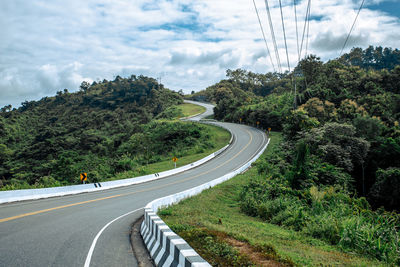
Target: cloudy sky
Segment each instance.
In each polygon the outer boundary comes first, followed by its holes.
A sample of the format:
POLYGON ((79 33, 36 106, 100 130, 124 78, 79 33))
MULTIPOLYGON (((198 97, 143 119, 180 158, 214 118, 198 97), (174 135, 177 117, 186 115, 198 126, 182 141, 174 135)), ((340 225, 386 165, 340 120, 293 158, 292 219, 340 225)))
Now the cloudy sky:
MULTIPOLYGON (((126 77, 132 74, 162 77, 162 83, 170 89, 188 92, 201 90, 225 77, 226 69, 243 68, 257 72, 274 71, 264 43, 252 0, 62 0, 0 0, 0 107, 11 103, 15 108, 24 100, 36 100, 66 88, 75 92, 83 80, 90 81, 112 79, 117 75, 126 77)), ((311 4, 311 16, 308 51, 326 60, 338 56, 362 0, 313 0, 311 4)), ((366 0, 348 44, 347 50, 354 46, 378 45, 399 48, 400 32, 400 0, 366 0)), ((293 0, 282 0, 283 10, 291 69, 296 65, 298 56, 293 0)), ((279 55, 284 71, 287 67, 286 55, 278 0, 269 0, 279 55)), ((275 67, 277 66, 264 0, 255 0, 275 67)), ((307 0, 297 0, 298 31, 301 40, 307 4, 307 0)))

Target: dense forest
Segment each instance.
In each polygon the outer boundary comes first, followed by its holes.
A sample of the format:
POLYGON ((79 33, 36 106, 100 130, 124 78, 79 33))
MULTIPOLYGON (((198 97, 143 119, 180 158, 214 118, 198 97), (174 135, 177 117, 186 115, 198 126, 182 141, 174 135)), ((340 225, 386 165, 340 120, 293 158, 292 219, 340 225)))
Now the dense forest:
POLYGON ((283 136, 281 144, 274 152, 272 157, 256 164, 260 175, 242 189, 240 201, 243 212, 329 242, 346 250, 359 252, 395 265, 400 264, 400 217, 398 213, 400 206, 400 54, 398 49, 370 47, 364 50, 358 47, 339 58, 324 63, 316 55, 311 55, 300 61, 294 72, 258 74, 240 69, 227 71, 227 78, 188 98, 215 102, 215 119, 253 125, 281 132, 283 136))
POLYGON ((67 185, 80 183, 79 173, 87 171, 90 182, 107 180, 119 173, 137 169, 140 174, 140 166, 169 158, 172 154, 180 156, 195 146, 206 146, 210 144, 208 135, 201 125, 166 119, 179 115, 175 105, 183 102, 182 96, 167 89, 152 78, 132 75, 129 79, 116 76, 115 80, 89 83, 82 82, 79 92, 69 93, 67 89, 60 91, 53 97, 45 97, 39 101, 26 101, 17 109, 7 106, 2 108, 0 114, 0 190, 67 185))

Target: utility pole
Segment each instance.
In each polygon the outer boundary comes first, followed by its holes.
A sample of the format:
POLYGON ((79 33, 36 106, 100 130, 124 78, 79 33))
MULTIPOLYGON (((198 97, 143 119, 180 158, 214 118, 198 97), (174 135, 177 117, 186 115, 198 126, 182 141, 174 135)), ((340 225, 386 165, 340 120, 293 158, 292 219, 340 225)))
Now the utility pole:
POLYGON ((296 92, 297 94, 297 85, 295 81, 294 86, 294 102, 293 100, 294 109, 296 109, 297 105, 296 92))
POLYGON ((295 68, 293 71, 293 76, 292 81, 294 78, 294 91, 293 106, 294 111, 297 107, 297 77, 300 77, 302 74, 300 69, 300 72, 298 68, 295 68))
POLYGON ((162 76, 166 73, 162 72, 164 73, 160 73, 158 77, 157 76, 158 86, 158 90, 161 88, 162 76))
POLYGON ((158 77, 157 78, 158 86, 158 90, 160 90, 161 80, 161 76, 160 76, 158 77))

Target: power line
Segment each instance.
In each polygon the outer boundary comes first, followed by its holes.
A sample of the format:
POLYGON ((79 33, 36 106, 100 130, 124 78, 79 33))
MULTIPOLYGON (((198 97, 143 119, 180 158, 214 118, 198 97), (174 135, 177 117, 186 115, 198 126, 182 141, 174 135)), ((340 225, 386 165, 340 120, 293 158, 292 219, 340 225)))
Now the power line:
POLYGON ((267 50, 269 56, 274 72, 276 72, 275 68, 270 51, 270 50, 267 43, 263 28, 258 11, 255 1, 256 0, 253 0, 253 2, 257 16, 259 23, 260 27, 263 37, 267 50))
MULTIPOLYGON (((308 54, 309 35, 310 22, 311 8, 311 7, 311 0, 308 9, 307 29, 306 37, 306 41, 305 58, 306 58, 308 54)), ((305 93, 306 91, 308 95, 311 99, 312 97, 312 96, 308 89, 307 77, 304 75, 305 89, 305 93)), ((301 102, 301 99, 300 100, 301 102)))
POLYGON ((310 14, 310 10, 311 0, 308 0, 307 8, 306 13, 304 24, 302 36, 302 40, 301 43, 299 56, 298 61, 300 61, 302 51, 303 47, 304 40, 306 29, 307 23, 309 19, 310 14))
MULTIPOLYGON (((299 42, 298 29, 297 12, 296 4, 296 0, 293 0, 294 13, 295 17, 296 36, 297 54, 299 58, 299 42)), ((294 67, 294 70, 292 76, 292 81, 294 81, 294 92, 296 95, 297 89, 297 78, 295 74, 296 67, 294 67)), ((292 93, 293 93, 292 89, 291 92, 292 93)))
MULTIPOLYGON (((298 55, 298 62, 300 62, 302 52, 303 48, 304 40, 306 34, 306 50, 305 55, 307 55, 308 43, 309 31, 309 27, 311 8, 311 0, 308 0, 307 8, 305 17, 303 30, 301 44, 298 55), (307 35, 306 33, 307 31, 307 35)), ((296 83, 295 85, 295 91, 293 103, 295 109, 297 106, 297 92, 296 83)), ((307 80, 305 75, 304 74, 304 79, 306 88, 305 91, 307 91, 310 97, 311 97, 310 93, 307 90, 307 80)))
POLYGON ((287 44, 286 37, 285 27, 283 15, 281 0, 279 0, 280 11, 281 15, 282 28, 283 30, 284 40, 286 52, 287 62, 289 73, 290 71, 290 64, 289 60, 287 44))
POLYGON ((297 0, 293 0, 294 11, 295 17, 295 21, 296 33, 297 49, 298 57, 300 53, 299 50, 299 43, 298 28, 297 14, 296 1, 297 0))
POLYGON ((365 1, 366 0, 362 0, 360 7, 355 18, 351 28, 348 34, 341 51, 339 58, 342 54, 344 49, 351 34, 356 22, 362 8, 365 1))
POLYGON ((311 0, 310 2, 308 15, 307 26, 306 42, 305 58, 306 56, 307 58, 308 52, 309 36, 310 21, 311 7, 311 0))
POLYGON ((278 49, 274 32, 271 16, 269 7, 268 2, 268 0, 265 0, 265 4, 267 12, 269 24, 270 29, 274 47, 276 57, 279 71, 281 74, 282 70, 281 64, 280 60, 279 53, 278 49))

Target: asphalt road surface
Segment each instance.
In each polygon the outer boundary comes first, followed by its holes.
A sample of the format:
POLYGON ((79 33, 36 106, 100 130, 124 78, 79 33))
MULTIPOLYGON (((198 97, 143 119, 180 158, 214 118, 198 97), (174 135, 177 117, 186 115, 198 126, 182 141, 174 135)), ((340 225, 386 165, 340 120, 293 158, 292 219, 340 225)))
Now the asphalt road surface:
POLYGON ((247 162, 266 142, 263 132, 247 126, 227 123, 217 123, 223 124, 233 132, 235 137, 233 144, 224 152, 210 161, 194 169, 158 180, 141 184, 89 193, 38 200, 18 202, 0 205, 0 266, 127 266, 138 266, 132 251, 129 233, 133 222, 143 215, 143 207, 152 200, 191 188, 217 178, 237 168, 247 162))

